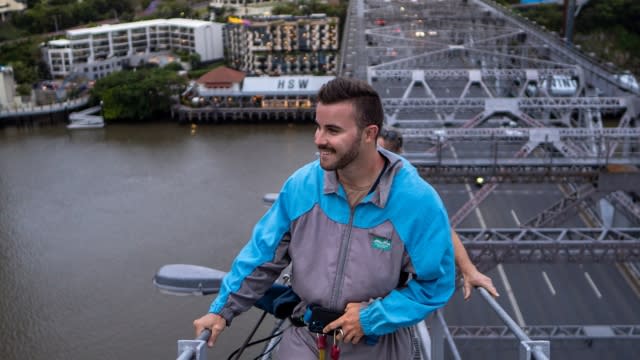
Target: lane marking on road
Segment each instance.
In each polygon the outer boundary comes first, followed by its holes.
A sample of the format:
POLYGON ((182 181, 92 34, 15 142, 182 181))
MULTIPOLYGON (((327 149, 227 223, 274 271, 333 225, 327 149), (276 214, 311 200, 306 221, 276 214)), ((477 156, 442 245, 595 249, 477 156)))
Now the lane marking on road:
MULTIPOLYGON (((513 310, 516 321, 520 327, 525 327, 526 325, 521 311, 514 293, 507 276, 502 264, 498 264, 497 269, 506 291, 513 310)), ((475 209, 476 218, 477 217, 482 229, 487 229, 486 223, 480 210, 478 205, 475 209)), ((474 197, 471 187, 468 183, 465 186, 470 198, 474 197)), ((451 149, 455 159, 457 155, 452 145, 451 149)))
POLYGON ((520 226, 521 224, 521 223, 517 215, 513 209, 509 210, 511 211, 511 215, 512 215, 515 221, 517 226, 520 226))
POLYGON ((598 288, 588 273, 589 272, 584 272, 585 277, 594 291, 596 295, 598 298, 602 298, 602 294, 600 292, 598 288))
POLYGON ((556 292, 546 272, 544 271, 542 271, 542 275, 552 295, 555 296, 556 294, 556 292))
POLYGON ((511 303, 516 321, 520 327, 525 327, 526 325, 513 291, 502 264, 498 264, 497 267, 500 276, 504 284, 509 299, 511 303))

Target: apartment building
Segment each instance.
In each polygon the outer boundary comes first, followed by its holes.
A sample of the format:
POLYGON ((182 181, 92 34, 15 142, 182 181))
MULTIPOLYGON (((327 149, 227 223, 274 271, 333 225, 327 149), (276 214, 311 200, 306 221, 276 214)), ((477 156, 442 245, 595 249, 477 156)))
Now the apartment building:
POLYGON ((222 32, 223 24, 206 21, 187 19, 156 19, 152 20, 101 26, 67 31, 64 39, 49 41, 45 50, 45 59, 53 76, 60 77, 73 73, 80 73, 91 79, 97 79, 119 70, 126 66, 137 66, 152 57, 173 52, 197 53, 202 61, 210 61, 224 58, 222 32))
POLYGON ((220 8, 226 6, 248 6, 258 4, 265 4, 278 3, 282 0, 213 0, 209 2, 209 8, 220 8))
MULTIPOLYGON (((255 5, 263 5, 267 4, 276 5, 280 3, 289 2, 285 0, 212 0, 208 3, 210 8, 235 7, 237 8, 242 7, 251 7, 255 5)), ((334 5, 338 5, 340 1, 338 0, 322 0, 318 2, 325 2, 334 5)))
POLYGON ((227 62, 236 69, 244 72, 249 75, 274 75, 297 74, 336 75, 337 71, 339 43, 339 17, 328 17, 323 14, 313 14, 309 16, 296 16, 284 15, 267 17, 263 16, 244 18, 242 24, 227 24, 224 29, 224 35, 227 62))

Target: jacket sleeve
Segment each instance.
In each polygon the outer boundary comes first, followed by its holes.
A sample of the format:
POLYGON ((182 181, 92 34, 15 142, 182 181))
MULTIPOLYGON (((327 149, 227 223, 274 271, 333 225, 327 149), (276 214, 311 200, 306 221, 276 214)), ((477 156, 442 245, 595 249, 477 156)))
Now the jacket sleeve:
POLYGON ((417 214, 403 224, 399 229, 415 271, 415 277, 403 288, 393 290, 386 296, 372 302, 360 311, 360 320, 364 333, 368 335, 383 335, 392 332, 401 327, 410 326, 426 318, 430 313, 446 304, 455 289, 455 278, 454 255, 447 213, 438 198, 423 214, 417 214))
POLYGON ((288 248, 290 240, 290 220, 283 196, 284 191, 281 191, 281 195, 255 226, 250 239, 240 252, 232 263, 230 271, 223 280, 219 294, 210 306, 209 312, 219 314, 227 320, 227 325, 237 315, 247 310, 268 290, 278 277, 283 269, 290 263, 288 248))

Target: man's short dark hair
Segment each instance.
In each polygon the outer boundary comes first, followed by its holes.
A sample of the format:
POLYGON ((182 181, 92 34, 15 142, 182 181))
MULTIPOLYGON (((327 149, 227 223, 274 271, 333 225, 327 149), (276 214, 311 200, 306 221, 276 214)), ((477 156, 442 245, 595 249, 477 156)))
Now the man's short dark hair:
POLYGON ((323 104, 329 105, 347 101, 353 103, 357 126, 362 129, 369 125, 377 125, 379 130, 383 126, 384 114, 380 98, 377 92, 367 83, 363 81, 351 78, 336 77, 336 78, 324 84, 320 89, 318 95, 318 101, 323 104))
POLYGON ((392 128, 381 128, 379 135, 385 142, 388 146, 387 150, 389 150, 393 152, 398 153, 402 150, 403 142, 403 137, 401 133, 397 130, 392 128))

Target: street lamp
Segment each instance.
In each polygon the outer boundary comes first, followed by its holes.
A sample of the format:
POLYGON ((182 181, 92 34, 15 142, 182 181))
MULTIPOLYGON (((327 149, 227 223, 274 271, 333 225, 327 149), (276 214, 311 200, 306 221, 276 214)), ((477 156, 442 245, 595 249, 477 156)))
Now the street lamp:
POLYGON ((182 264, 169 264, 161 267, 153 278, 153 283, 161 292, 172 295, 196 295, 201 296, 214 294, 219 291, 222 280, 226 273, 222 271, 202 266, 182 264))

